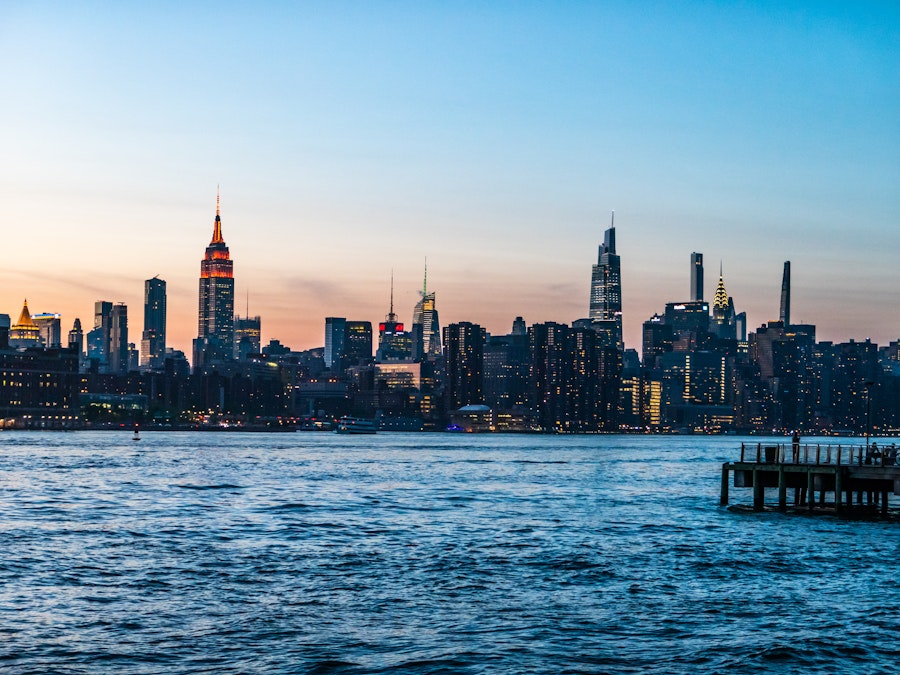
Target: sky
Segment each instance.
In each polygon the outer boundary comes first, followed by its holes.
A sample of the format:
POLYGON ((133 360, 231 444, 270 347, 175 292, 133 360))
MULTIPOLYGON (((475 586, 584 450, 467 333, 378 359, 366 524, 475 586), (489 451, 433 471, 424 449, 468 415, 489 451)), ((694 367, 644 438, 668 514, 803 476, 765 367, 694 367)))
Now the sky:
POLYGON ((158 275, 168 282, 168 345, 187 352, 196 333, 200 260, 212 234, 217 188, 221 190, 222 230, 234 261, 238 313, 262 316, 263 340, 277 339, 297 351, 323 345, 326 315, 378 322, 388 311, 393 273, 395 312, 410 323, 427 262, 429 291, 435 291, 442 324, 472 320, 496 335, 509 332, 513 320, 569 322, 587 316, 591 270, 613 209, 621 264, 625 345, 640 350, 641 323, 669 302, 688 300, 691 251, 705 254, 706 298, 712 300, 721 261, 727 290, 751 328, 777 318, 783 262, 792 261, 792 319, 817 325, 819 340, 898 340, 900 328, 900 2, 155 2, 9 2, 0 3, 0 312, 17 319, 25 297, 32 312, 61 312, 65 332, 77 316, 89 330, 96 299, 128 303, 130 340, 140 343, 144 280, 158 275))

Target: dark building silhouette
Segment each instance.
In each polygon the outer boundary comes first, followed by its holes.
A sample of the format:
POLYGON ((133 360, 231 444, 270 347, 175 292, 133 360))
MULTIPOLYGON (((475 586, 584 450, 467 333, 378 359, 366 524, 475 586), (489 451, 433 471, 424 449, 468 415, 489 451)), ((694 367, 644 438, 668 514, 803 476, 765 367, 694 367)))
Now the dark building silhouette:
POLYGON ((690 300, 693 302, 702 302, 704 299, 704 278, 703 255, 702 253, 695 252, 691 254, 691 269, 690 300))
POLYGON ((325 321, 325 343, 324 354, 325 366, 334 372, 340 374, 349 368, 370 364, 372 360, 373 339, 371 322, 365 321, 352 321, 342 317, 327 317, 325 321))
POLYGON ((791 278, 791 265, 790 261, 786 261, 784 265, 781 291, 780 310, 779 319, 785 327, 790 326, 791 322, 790 310, 791 278))
POLYGON ((140 366, 144 368, 158 369, 162 367, 164 362, 166 349, 166 331, 167 305, 166 282, 157 276, 145 281, 144 288, 144 326, 141 339, 140 366))
POLYGON ((109 372, 116 374, 124 374, 128 372, 130 364, 130 346, 128 340, 128 324, 127 305, 120 303, 112 305, 110 313, 109 352, 109 372))
POLYGON ((483 391, 484 365, 483 353, 485 338, 485 331, 481 326, 467 322, 458 322, 444 327, 443 335, 446 376, 447 406, 449 410, 456 410, 464 406, 484 403, 483 391))
POLYGON ((235 317, 235 327, 234 331, 235 341, 234 354, 235 358, 241 361, 246 361, 253 354, 260 354, 261 350, 261 316, 248 316, 242 317, 239 316, 235 317))

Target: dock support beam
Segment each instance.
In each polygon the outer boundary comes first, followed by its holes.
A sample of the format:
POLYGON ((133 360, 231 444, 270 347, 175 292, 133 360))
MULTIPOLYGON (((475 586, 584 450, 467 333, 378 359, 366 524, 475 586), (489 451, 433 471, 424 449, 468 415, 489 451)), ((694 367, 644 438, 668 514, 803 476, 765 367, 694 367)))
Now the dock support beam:
POLYGON ((835 470, 835 510, 837 514, 843 513, 843 500, 842 487, 843 489, 842 472, 840 466, 837 466, 835 470))
POLYGON ((757 469, 753 469, 753 507, 755 511, 762 511, 764 507, 764 489, 761 476, 761 471, 757 469))
POLYGON ((815 498, 814 493, 814 476, 812 471, 808 470, 807 473, 807 502, 809 510, 812 511, 814 507, 815 498))
POLYGON ((720 495, 720 505, 727 506, 729 498, 729 465, 726 461, 722 466, 721 490, 720 495))
POLYGON ((786 477, 784 467, 783 465, 779 466, 778 479, 778 508, 782 511, 786 511, 787 506, 786 483, 786 477))

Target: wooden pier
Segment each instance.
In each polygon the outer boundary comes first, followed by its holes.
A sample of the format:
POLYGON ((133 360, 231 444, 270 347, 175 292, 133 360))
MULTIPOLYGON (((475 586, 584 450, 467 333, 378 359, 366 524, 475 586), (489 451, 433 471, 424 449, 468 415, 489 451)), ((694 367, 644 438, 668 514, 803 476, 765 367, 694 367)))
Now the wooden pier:
POLYGON ((831 510, 839 514, 888 513, 889 494, 900 495, 900 466, 896 466, 897 459, 884 453, 874 458, 865 446, 851 446, 789 443, 741 445, 741 457, 739 462, 727 462, 722 465, 721 504, 727 506, 729 499, 729 474, 733 473, 735 488, 753 488, 753 509, 760 511, 765 508, 765 488, 777 488, 778 497, 777 508, 784 511, 788 510, 788 491, 792 492, 792 505, 794 509, 817 510, 831 510), (826 499, 830 492, 832 498, 830 502, 826 499))

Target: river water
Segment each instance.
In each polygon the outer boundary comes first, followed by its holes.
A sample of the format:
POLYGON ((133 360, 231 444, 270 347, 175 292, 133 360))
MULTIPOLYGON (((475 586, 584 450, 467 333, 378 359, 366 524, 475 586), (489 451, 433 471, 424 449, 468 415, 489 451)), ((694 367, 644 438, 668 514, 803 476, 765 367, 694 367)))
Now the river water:
MULTIPOLYGON (((738 513, 718 506, 721 462, 738 458, 740 439, 735 437, 523 436, 384 433, 369 437, 327 434, 147 433, 136 443, 127 432, 0 433, 0 672, 18 673, 895 673, 900 663, 900 525, 769 513, 738 513)), ((732 501, 749 503, 751 491, 731 489, 732 501)))

